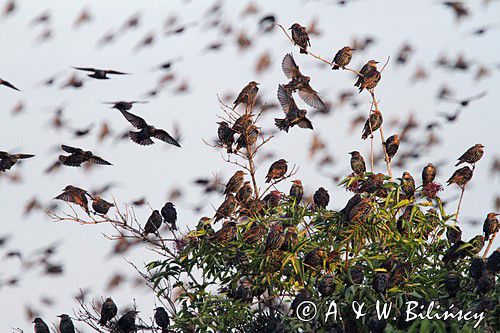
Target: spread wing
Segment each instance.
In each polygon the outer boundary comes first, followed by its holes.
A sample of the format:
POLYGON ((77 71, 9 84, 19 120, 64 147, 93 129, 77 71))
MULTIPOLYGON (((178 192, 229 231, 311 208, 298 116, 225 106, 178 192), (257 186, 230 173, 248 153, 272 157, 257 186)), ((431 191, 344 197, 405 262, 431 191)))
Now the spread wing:
POLYGON ((126 73, 113 70, 106 70, 106 73, 109 74, 124 75, 128 75, 131 73, 126 73))
POLYGON ((0 151, 0 158, 5 158, 9 156, 10 155, 6 152, 2 151, 0 151))
POLYGON ((181 147, 179 143, 170 135, 165 131, 160 129, 156 129, 155 132, 154 137, 167 143, 174 145, 178 147, 181 147))
POLYGON ((310 106, 316 109, 322 109, 326 107, 324 103, 319 96, 316 91, 314 91, 308 84, 298 91, 298 93, 302 100, 310 106))
POLYGON ((105 160, 100 157, 93 155, 89 158, 89 160, 88 161, 95 164, 106 165, 112 165, 111 163, 105 160))
POLYGON ((64 151, 68 153, 73 154, 83 153, 83 150, 79 148, 69 146, 65 145, 61 145, 61 147, 64 151))
POLYGON ((135 127, 138 129, 141 129, 147 127, 148 125, 144 119, 131 113, 126 111, 120 110, 120 111, 127 120, 128 121, 135 127))
POLYGON ((302 76, 302 75, 299 70, 299 68, 295 62, 292 54, 286 54, 282 61, 282 69, 287 78, 290 79, 298 76, 302 76))
POLYGON ((91 72, 95 72, 96 70, 95 68, 91 68, 79 67, 72 67, 75 69, 85 71, 91 72))
POLYGON ((289 114, 287 113, 291 110, 299 109, 298 108, 293 98, 286 90, 283 85, 280 84, 278 88, 278 94, 277 92, 279 102, 285 114, 289 114))
POLYGON ((74 154, 69 156, 60 155, 59 158, 59 162, 64 165, 69 166, 76 167, 80 166, 83 162, 87 161, 87 158, 83 155, 78 154, 74 154))

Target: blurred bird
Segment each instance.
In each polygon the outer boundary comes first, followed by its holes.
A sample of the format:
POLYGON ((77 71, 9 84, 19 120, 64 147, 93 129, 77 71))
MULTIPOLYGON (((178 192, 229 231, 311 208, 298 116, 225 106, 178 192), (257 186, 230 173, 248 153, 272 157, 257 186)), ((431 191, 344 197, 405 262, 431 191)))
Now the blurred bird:
POLYGON ((50 333, 49 329, 47 325, 41 318, 38 317, 33 320, 34 326, 34 332, 37 333, 50 333))
POLYGON ((161 226, 162 222, 163 221, 159 211, 158 210, 154 210, 149 217, 145 225, 144 230, 144 235, 146 236, 152 233, 154 233, 158 232, 161 226))
POLYGON ((345 68, 350 62, 352 58, 352 51, 355 50, 348 46, 345 46, 337 52, 332 61, 333 65, 332 70, 337 70, 340 68, 345 69, 345 68))
POLYGON ((243 171, 239 170, 235 172, 235 173, 229 180, 226 186, 223 194, 225 195, 231 193, 237 193, 239 189, 240 189, 244 182, 244 178, 245 174, 243 171))
POLYGON ((386 140, 385 145, 385 149, 388 156, 390 162, 397 152, 399 147, 400 141, 399 136, 396 134, 391 136, 386 140))
POLYGON ((73 323, 70 317, 66 314, 64 314, 57 316, 60 318, 60 322, 59 327, 60 333, 75 333, 75 328, 73 323))
POLYGON ((158 129, 151 125, 147 124, 147 122, 142 118, 126 111, 120 111, 126 119, 128 121, 136 128, 140 130, 139 132, 130 131, 129 134, 132 141, 140 145, 150 145, 155 143, 151 138, 153 137, 160 140, 178 147, 181 147, 179 143, 169 134, 163 129, 158 129))
POLYGON ((472 170, 467 166, 465 166, 455 171, 448 181, 447 180, 448 186, 454 183, 461 187, 464 187, 472 178, 473 174, 473 170, 472 170))
POLYGON ((285 118, 280 119, 275 117, 275 124, 278 129, 288 132, 289 128, 297 125, 302 128, 306 128, 313 129, 313 126, 310 120, 306 117, 307 111, 305 110, 300 110, 297 106, 293 98, 285 89, 282 85, 279 85, 278 90, 278 99, 280 103, 285 114, 285 118))
POLYGON ((383 119, 382 115, 380 111, 376 109, 371 113, 370 117, 366 121, 363 130, 362 139, 365 139, 378 129, 381 125, 383 121, 383 119))
POLYGON ((170 225, 171 229, 173 230, 177 230, 176 224, 177 218, 177 212, 173 203, 172 202, 168 202, 162 207, 161 211, 161 215, 163 216, 165 222, 170 225))
POLYGON ((297 205, 301 202, 304 192, 303 186, 301 180, 296 179, 298 180, 293 180, 292 183, 293 183, 290 189, 289 196, 294 200, 297 205))
POLYGON ((499 231, 500 227, 499 220, 498 222, 497 216, 500 215, 492 212, 487 215, 487 217, 483 224, 483 229, 484 237, 486 241, 489 241, 490 237, 490 236, 495 234, 499 231))
POLYGON ((467 150, 463 155, 458 158, 458 163, 454 166, 457 166, 463 163, 468 163, 474 165, 475 165, 475 163, 481 159, 484 153, 484 146, 481 144, 475 144, 475 145, 467 150))
POLYGON ((113 165, 102 158, 95 155, 90 151, 85 151, 81 149, 65 145, 61 145, 61 148, 66 152, 72 155, 67 156, 61 155, 59 157, 59 162, 64 165, 68 166, 77 167, 81 166, 82 163, 87 162, 103 165, 113 165))
POLYGON ((285 241, 286 240, 283 228, 283 226, 279 224, 272 224, 266 240, 265 248, 265 252, 268 253, 269 251, 276 250, 280 249, 285 241))
POLYGON ((448 7, 452 9, 456 19, 458 20, 469 15, 469 11, 465 6, 463 2, 459 1, 444 1, 443 4, 448 7))
POLYGON ((253 193, 253 189, 250 183, 250 181, 245 181, 243 185, 238 191, 235 196, 237 201, 242 205, 243 205, 249 201, 253 193))
POLYGON ((117 315, 117 307, 113 300, 111 298, 107 298, 103 304, 102 305, 100 313, 101 317, 98 323, 102 326, 104 326, 112 319, 117 315))
POLYGON ((20 153, 14 154, 10 154, 6 152, 2 151, 0 151, 0 172, 5 172, 6 170, 10 170, 12 166, 13 166, 21 159, 25 159, 30 158, 35 156, 36 155, 20 153))
POLYGON ((436 169, 432 163, 428 163, 424 168, 422 172, 422 178, 424 187, 425 186, 428 184, 433 182, 435 178, 436 174, 436 169))
POLYGON ((217 122, 218 125, 219 123, 218 132, 218 137, 220 142, 223 146, 227 148, 227 153, 231 153, 232 151, 232 146, 234 143, 234 135, 236 131, 229 127, 228 123, 224 121, 217 122))
POLYGON ((327 297, 331 295, 332 295, 335 290, 335 279, 333 275, 329 273, 324 276, 320 281, 317 288, 322 297, 327 297))
POLYGON ((305 254, 304 259, 304 264, 309 267, 317 269, 321 267, 323 264, 324 259, 326 259, 326 254, 324 250, 320 248, 317 248, 305 254))
POLYGON ((322 187, 321 187, 314 193, 313 198, 313 202, 316 207, 326 209, 327 206, 330 200, 330 197, 327 190, 322 187))
POLYGON ((76 18, 73 24, 73 28, 77 28, 83 24, 91 21, 92 20, 92 16, 88 9, 86 8, 84 8, 76 18))
POLYGON ((236 199, 233 194, 229 193, 226 197, 225 201, 218 208, 214 217, 215 221, 216 222, 223 218, 226 218, 233 214, 236 210, 238 203, 236 199))
POLYGON ((349 153, 351 156, 350 165, 355 174, 359 175, 363 175, 366 171, 366 165, 364 160, 360 153, 357 151, 353 151, 349 153))
POLYGON ((17 88, 12 84, 11 83, 0 78, 0 85, 3 85, 10 88, 15 90, 19 91, 21 91, 17 88))
POLYGON ((75 69, 83 71, 92 72, 94 72, 92 74, 88 74, 87 76, 93 78, 103 80, 108 79, 110 78, 106 76, 109 74, 110 75, 129 75, 129 73, 126 73, 113 70, 107 70, 91 68, 77 67, 72 67, 75 69))
POLYGON ((259 83, 255 82, 256 81, 251 81, 245 86, 239 94, 234 102, 234 107, 232 108, 236 108, 240 103, 246 104, 247 108, 248 107, 254 104, 259 88, 258 87, 259 83))
POLYGON ((110 104, 113 106, 110 108, 118 109, 116 110, 122 111, 126 111, 130 110, 133 106, 135 104, 145 104, 149 102, 145 101, 128 101, 130 102, 124 101, 118 101, 116 102, 104 102, 104 104, 110 104))
POLYGON ((82 207, 87 214, 89 214, 87 195, 88 195, 87 191, 83 189, 70 185, 69 185, 64 188, 63 193, 59 195, 54 198, 60 200, 74 203, 82 207))
POLYGON ((273 165, 270 166, 270 167, 266 177, 266 183, 268 183, 272 180, 280 179, 284 177, 288 169, 287 161, 283 159, 281 159, 271 164, 273 165))
POLYGON ((291 30, 292 35, 292 39, 295 45, 298 45, 300 48, 300 53, 307 54, 307 46, 311 46, 309 37, 307 31, 306 27, 304 27, 297 23, 294 23, 289 30, 291 30))
POLYGON ((166 333, 168 332, 168 328, 170 324, 170 320, 168 314, 164 308, 162 307, 158 307, 155 309, 154 320, 155 318, 155 323, 162 329, 161 333, 166 333))
POLYGON ((135 322, 138 311, 132 310, 130 310, 120 317, 116 323, 116 327, 120 333, 131 333, 136 332, 136 324, 135 322))
POLYGON ((222 228, 215 233, 211 236, 210 235, 209 239, 223 244, 228 242, 234 239, 237 233, 237 231, 236 222, 232 221, 225 221, 223 224, 222 228))
POLYGON ((93 198, 92 207, 96 213, 104 215, 107 214, 110 208, 116 206, 112 203, 108 202, 100 197, 101 196, 94 196, 93 198))

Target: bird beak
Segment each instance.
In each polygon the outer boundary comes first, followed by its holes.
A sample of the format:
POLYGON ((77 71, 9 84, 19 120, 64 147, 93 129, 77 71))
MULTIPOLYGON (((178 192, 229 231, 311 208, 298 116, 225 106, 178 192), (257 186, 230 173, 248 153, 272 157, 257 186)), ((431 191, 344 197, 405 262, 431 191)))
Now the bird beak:
POLYGON ((380 62, 376 61, 374 62, 377 64, 380 62))

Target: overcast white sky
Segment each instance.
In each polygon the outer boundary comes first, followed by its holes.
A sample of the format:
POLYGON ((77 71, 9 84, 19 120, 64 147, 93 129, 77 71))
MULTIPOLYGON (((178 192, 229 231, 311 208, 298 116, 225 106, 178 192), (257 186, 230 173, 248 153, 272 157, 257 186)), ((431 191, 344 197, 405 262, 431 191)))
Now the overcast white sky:
MULTIPOLYGON (((402 43, 409 42, 416 49, 407 66, 402 67, 390 62, 376 91, 386 123, 384 128, 387 137, 397 129, 389 126, 390 119, 406 119, 411 112, 419 122, 438 121, 437 112, 454 113, 456 105, 436 101, 437 90, 445 83, 457 97, 467 97, 486 90, 490 93, 463 111, 456 123, 443 125, 437 131, 443 142, 422 158, 406 167, 418 179, 424 164, 444 162, 438 173, 439 182, 444 183, 453 172, 455 159, 476 142, 486 145, 486 152, 465 195, 461 216, 465 240, 479 233, 486 214, 494 209, 494 197, 499 195, 499 180, 489 173, 495 156, 499 157, 498 138, 498 98, 499 30, 492 30, 477 39, 466 34, 475 28, 498 21, 499 3, 495 1, 488 5, 469 4, 473 16, 457 23, 450 10, 436 1, 356 1, 342 8, 331 1, 255 1, 260 11, 255 15, 239 16, 248 1, 231 1, 223 4, 222 19, 233 27, 233 34, 224 36, 216 29, 209 30, 199 21, 212 3, 201 1, 140 1, 18 1, 18 8, 12 16, 0 19, 0 77, 18 86, 22 94, 0 86, 0 150, 33 153, 37 156, 15 169, 22 177, 23 183, 14 183, 0 177, 0 235, 12 235, 8 247, 29 253, 52 242, 61 244, 55 262, 64 264, 65 276, 47 279, 37 270, 25 273, 18 288, 0 287, 0 331, 5 332, 18 325, 30 333, 31 325, 24 312, 25 305, 38 309, 45 320, 55 322, 57 313, 71 313, 76 306, 72 298, 79 288, 89 288, 93 297, 112 296, 123 310, 135 296, 142 313, 152 314, 153 297, 147 290, 134 288, 129 284, 124 288, 110 292, 104 290, 108 279, 115 271, 127 273, 131 269, 122 257, 108 258, 111 243, 101 235, 112 230, 103 226, 84 226, 68 223, 53 223, 42 211, 23 217, 23 206, 34 196, 47 205, 68 183, 90 189, 112 181, 118 184, 111 192, 119 202, 129 202, 145 195, 152 207, 160 209, 172 188, 181 187, 185 195, 176 202, 181 230, 193 225, 203 214, 210 215, 223 198, 212 196, 205 199, 191 183, 195 178, 217 173, 225 179, 235 171, 235 166, 224 163, 218 154, 201 141, 215 137, 218 108, 217 95, 238 91, 251 79, 261 82, 260 94, 274 103, 277 85, 286 81, 279 65, 284 55, 292 51, 303 72, 312 77, 312 83, 325 99, 332 100, 342 91, 354 91, 352 74, 345 72, 332 72, 313 59, 299 54, 280 31, 264 35, 258 34, 256 23, 265 14, 275 14, 286 27, 297 21, 305 25, 317 17, 322 36, 312 36, 312 50, 329 59, 354 37, 374 36, 376 43, 366 51, 354 53, 352 67, 358 68, 370 58, 384 62, 388 55, 394 58, 402 43), (118 142, 109 139, 100 145, 95 139, 98 125, 107 120, 116 134, 130 127, 122 116, 101 101, 147 99, 151 102, 131 110, 157 126, 172 132, 175 124, 181 128, 182 149, 159 144, 142 148, 129 141, 118 142), (43 172, 58 156, 57 146, 61 143, 88 148, 113 163, 114 167, 98 167, 89 172, 69 167, 48 176, 43 172), (86 80, 84 88, 77 90, 58 88, 73 71, 71 66, 112 68, 134 74, 105 81, 86 80), (143 95, 154 87, 162 73, 150 71, 153 66, 181 55, 183 60, 174 66, 175 82, 167 86, 156 98, 148 99, 143 95), (49 126, 52 110, 63 102, 66 106, 64 117, 74 129, 94 125, 92 135, 76 139, 67 131, 55 131, 49 126), (119 36, 115 42, 102 48, 95 48, 96 42, 105 32, 118 29, 126 18, 137 11, 141 13, 141 26, 119 36), (458 73, 434 67, 437 57, 443 53, 454 59, 461 52, 474 63, 470 71, 458 73), (44 26, 31 27, 28 22, 45 9, 51 10, 53 38, 43 43, 35 41, 44 26), (180 23, 199 22, 180 36, 163 36, 163 22, 168 15, 177 15, 180 23), (239 51, 234 42, 240 29, 255 37, 254 44, 246 51, 239 51), (271 54, 272 67, 261 75, 254 72, 256 58, 265 51, 271 54), (93 14, 93 21, 74 31, 71 27, 73 21, 84 6, 93 14), (156 32, 156 40, 152 47, 134 53, 131 49, 150 31, 156 32), (419 65, 428 70, 428 80, 412 84, 410 79, 419 65), (480 64, 490 69, 492 74, 479 82, 473 78, 480 64), (44 88, 36 84, 58 72, 56 87, 44 88), (214 40, 225 43, 221 51, 208 53, 201 51, 214 40), (174 90, 184 79, 190 85, 189 93, 176 94, 174 90), (11 110, 21 100, 25 105, 24 112, 13 117, 11 110), (42 296, 53 298, 56 303, 51 307, 39 303, 42 296), (202 200, 206 203, 202 213, 194 213, 191 208, 202 200), (480 225, 472 226, 466 222, 472 220, 481 221, 480 225)), ((315 162, 307 159, 307 150, 312 138, 312 132, 295 128, 276 137, 267 149, 301 167, 298 174, 309 193, 324 185, 331 194, 330 208, 342 208, 348 196, 328 175, 345 175, 348 171, 349 151, 358 150, 368 159, 369 142, 360 140, 361 128, 349 129, 349 121, 369 110, 368 94, 360 94, 358 107, 343 106, 327 116, 312 117, 316 133, 329 145, 327 149, 337 164, 319 172, 315 162)), ((16 261, 0 259, 0 278, 10 277, 21 269, 16 261)), ((127 254, 126 258, 139 264, 154 257, 145 249, 127 254)), ((261 121, 264 128, 272 128, 274 117, 282 115, 276 108, 261 121)), ((137 209, 138 216, 145 220, 151 211, 146 205, 137 209)), ((458 188, 450 187, 441 196, 449 198, 459 194, 458 188)), ((258 170, 262 180, 270 162, 266 160, 258 170)), ((421 128, 412 135, 418 137, 424 132, 421 128)), ((395 168, 395 177, 406 170, 395 168)), ((288 191, 289 184, 282 184, 282 190, 288 191)), ((376 170, 385 171, 381 163, 376 170)), ((0 8, 8 1, 0 0, 0 8)))

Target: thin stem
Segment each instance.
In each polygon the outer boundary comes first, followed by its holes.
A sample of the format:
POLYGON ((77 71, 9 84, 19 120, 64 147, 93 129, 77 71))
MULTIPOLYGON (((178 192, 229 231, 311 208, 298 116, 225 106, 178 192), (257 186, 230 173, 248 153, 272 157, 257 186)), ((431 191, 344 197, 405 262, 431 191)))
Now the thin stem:
POLYGON ((463 198, 465 190, 465 185, 464 185, 460 188, 462 188, 461 194, 459 200, 457 209, 454 224, 453 222, 454 227, 458 221, 460 211, 463 198))
POLYGON ((496 232, 491 236, 486 249, 483 255, 483 259, 486 258, 491 247, 497 234, 497 232, 496 232))

